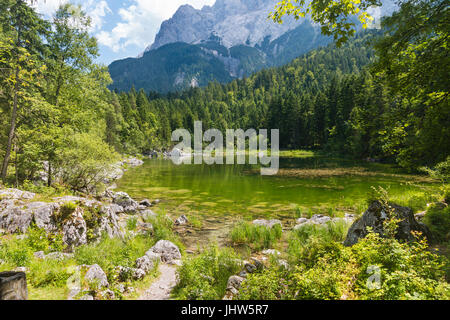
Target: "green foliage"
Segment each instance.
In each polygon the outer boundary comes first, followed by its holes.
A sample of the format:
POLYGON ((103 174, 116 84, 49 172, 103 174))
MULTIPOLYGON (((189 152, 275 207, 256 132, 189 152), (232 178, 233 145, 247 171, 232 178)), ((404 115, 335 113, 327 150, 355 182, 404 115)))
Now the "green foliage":
POLYGON ((43 229, 38 227, 33 224, 28 230, 26 239, 25 240, 26 246, 30 248, 34 252, 40 251, 44 251, 45 254, 53 252, 60 252, 64 251, 65 247, 62 238, 61 234, 48 233, 43 229))
POLYGON ((174 296, 178 299, 183 300, 219 300, 223 298, 229 277, 237 273, 241 267, 238 262, 238 257, 231 248, 219 248, 215 244, 207 248, 198 256, 184 259, 182 267, 178 270, 179 282, 173 292, 174 296))
POLYGON ((232 230, 230 234, 231 240, 236 244, 248 244, 256 250, 270 248, 282 237, 282 227, 278 224, 270 228, 263 226, 258 226, 248 222, 241 222, 235 226, 232 230))
POLYGON ((450 208, 448 205, 441 203, 435 203, 430 206, 427 211, 423 221, 428 227, 437 241, 449 243, 450 241, 450 208))
POLYGON ((14 267, 27 267, 33 259, 33 250, 28 246, 26 244, 25 240, 10 239, 6 240, 2 240, 0 247, 0 258, 10 264, 14 267))
POLYGON ((380 6, 380 2, 376 0, 341 0, 337 1, 327 0, 314 0, 307 2, 304 0, 281 0, 277 5, 274 11, 268 16, 276 22, 282 23, 284 15, 291 15, 297 20, 309 14, 313 22, 320 24, 324 35, 333 35, 339 46, 355 34, 356 25, 352 18, 353 16, 357 16, 364 28, 367 28, 369 23, 373 22, 373 17, 370 16, 367 9, 372 6, 380 6))
POLYGON ((127 230, 131 231, 136 230, 137 226, 138 219, 136 217, 132 217, 127 220, 127 226, 126 224, 127 230))
POLYGON ((153 225, 153 238, 156 242, 160 240, 168 240, 172 242, 178 246, 182 251, 185 245, 181 241, 173 232, 173 221, 166 215, 164 211, 162 211, 155 216, 146 218, 148 219, 145 220, 153 225))
POLYGON ((263 299, 267 298, 286 299, 327 299, 336 300, 345 299, 394 300, 413 299, 448 300, 450 296, 450 287, 445 279, 445 270, 448 260, 431 252, 425 241, 418 241, 414 243, 401 243, 392 238, 382 238, 373 232, 352 247, 344 247, 341 243, 319 240, 309 241, 307 247, 292 261, 290 270, 283 270, 276 266, 272 266, 259 273, 249 275, 243 285, 238 298, 243 299, 263 299))

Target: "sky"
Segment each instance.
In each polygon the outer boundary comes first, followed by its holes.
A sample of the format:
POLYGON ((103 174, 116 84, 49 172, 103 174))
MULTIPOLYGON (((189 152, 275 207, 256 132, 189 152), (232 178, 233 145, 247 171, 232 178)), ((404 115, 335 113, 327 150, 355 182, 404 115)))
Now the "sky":
MULTIPOLYGON (((76 4, 80 4, 85 12, 92 18, 91 34, 98 39, 100 51, 100 56, 97 61, 107 65, 113 61, 129 57, 135 57, 144 51, 147 46, 153 43, 162 21, 169 19, 176 11, 178 7, 184 4, 189 4, 198 9, 202 8, 205 5, 213 5, 216 0, 117 0, 113 1, 97 0, 72 0, 71 3, 76 4)), ((52 15, 62 3, 70 2, 68 0, 38 0, 35 6, 37 11, 49 20, 52 15)))

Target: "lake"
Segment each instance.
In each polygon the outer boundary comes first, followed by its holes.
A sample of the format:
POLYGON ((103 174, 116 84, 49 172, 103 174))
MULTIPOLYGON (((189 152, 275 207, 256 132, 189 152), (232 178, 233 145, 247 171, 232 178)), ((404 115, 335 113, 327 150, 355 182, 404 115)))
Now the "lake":
MULTIPOLYGON (((427 202, 432 200, 427 196, 439 186, 423 176, 409 175, 399 172, 394 166, 315 156, 280 158, 280 173, 276 176, 261 176, 258 165, 175 165, 169 160, 146 160, 143 166, 129 170, 117 184, 118 190, 127 192, 132 197, 138 199, 161 199, 161 203, 153 211, 161 210, 175 218, 184 213, 196 226, 197 231, 223 236, 236 221, 242 219, 248 220, 260 218, 277 218, 283 220, 285 227, 294 225, 296 218, 319 213, 334 216, 341 216, 347 213, 361 214, 365 209, 373 187, 380 186, 388 190, 391 197, 395 202, 412 207, 417 210, 425 207, 427 202)), ((195 231, 188 234, 195 238, 195 231)))

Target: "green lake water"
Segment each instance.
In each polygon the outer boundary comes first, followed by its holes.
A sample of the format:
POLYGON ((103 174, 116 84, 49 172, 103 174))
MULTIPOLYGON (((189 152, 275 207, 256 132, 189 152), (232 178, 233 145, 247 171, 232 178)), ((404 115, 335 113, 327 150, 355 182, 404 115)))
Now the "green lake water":
POLYGON ((318 157, 307 157, 305 158, 280 158, 280 169, 302 169, 303 176, 261 176, 257 166, 247 165, 175 165, 169 160, 147 160, 143 166, 129 170, 118 183, 118 190, 124 191, 138 199, 162 199, 162 203, 157 207, 165 210, 171 215, 183 214, 207 217, 219 216, 240 217, 251 219, 269 217, 295 217, 303 213, 322 213, 334 215, 340 212, 362 211, 372 187, 381 186, 389 190, 390 195, 401 202, 414 201, 415 195, 422 196, 437 187, 422 178, 398 173, 390 166, 318 157), (356 168, 364 173, 335 174, 335 170, 356 168), (312 176, 307 176, 310 170, 312 176))

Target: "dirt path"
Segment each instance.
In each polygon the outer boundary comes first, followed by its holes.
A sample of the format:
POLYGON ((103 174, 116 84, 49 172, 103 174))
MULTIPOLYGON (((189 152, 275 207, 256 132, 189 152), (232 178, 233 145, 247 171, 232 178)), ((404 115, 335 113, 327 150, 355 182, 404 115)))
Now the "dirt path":
POLYGON ((159 269, 160 273, 160 277, 154 282, 152 284, 149 289, 145 291, 145 293, 138 300, 170 300, 172 288, 173 289, 177 283, 176 271, 176 267, 171 265, 164 264, 160 264, 159 269))

